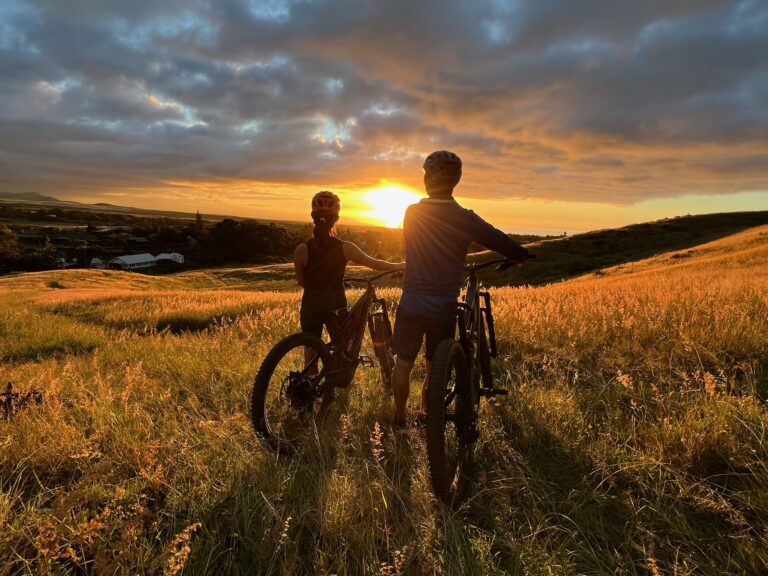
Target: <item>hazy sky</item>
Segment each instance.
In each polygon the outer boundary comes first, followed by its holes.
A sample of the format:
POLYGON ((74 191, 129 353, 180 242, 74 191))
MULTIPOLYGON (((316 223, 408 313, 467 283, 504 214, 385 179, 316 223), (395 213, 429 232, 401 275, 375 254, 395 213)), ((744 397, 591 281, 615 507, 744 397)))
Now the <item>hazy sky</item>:
POLYGON ((276 0, 145 1, 141 0, 1 0, 0 5, 0 191, 37 191, 64 198, 139 206, 295 219, 306 218, 308 198, 321 187, 340 190, 351 215, 365 211, 362 192, 385 182, 420 189, 422 158, 433 149, 454 149, 465 161, 465 177, 457 193, 479 212, 508 230, 548 231, 590 229, 675 214, 740 209, 768 209, 768 2, 700 0, 332 0, 310 1, 276 0))

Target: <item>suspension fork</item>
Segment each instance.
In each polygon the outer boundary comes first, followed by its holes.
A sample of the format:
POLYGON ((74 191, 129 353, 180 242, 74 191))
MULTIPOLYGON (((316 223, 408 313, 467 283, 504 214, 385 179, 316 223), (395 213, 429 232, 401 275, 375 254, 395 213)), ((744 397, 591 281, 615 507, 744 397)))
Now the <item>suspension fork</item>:
POLYGON ((493 359, 497 357, 497 346, 494 322, 491 305, 491 299, 489 291, 483 291, 480 295, 483 299, 484 306, 480 309, 485 315, 487 331, 489 340, 490 355, 493 359))

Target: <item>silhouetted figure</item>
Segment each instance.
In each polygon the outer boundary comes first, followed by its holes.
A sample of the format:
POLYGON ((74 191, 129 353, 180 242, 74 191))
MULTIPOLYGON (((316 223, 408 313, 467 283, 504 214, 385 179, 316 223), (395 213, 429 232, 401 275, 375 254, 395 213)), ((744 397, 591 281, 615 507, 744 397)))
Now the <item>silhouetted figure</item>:
POLYGON ((453 192, 462 175, 462 162, 456 154, 448 151, 437 151, 429 155, 424 162, 424 183, 428 197, 407 208, 403 227, 405 240, 406 268, 403 292, 397 312, 394 331, 393 350, 397 356, 393 379, 395 405, 394 426, 401 427, 406 425, 406 404, 409 393, 409 380, 411 371, 422 344, 426 338, 426 375, 422 390, 421 417, 425 408, 425 395, 432 358, 438 344, 441 340, 454 337, 456 320, 455 305, 460 289, 465 259, 472 241, 522 263, 529 255, 527 250, 471 211, 460 206, 453 198, 453 192))

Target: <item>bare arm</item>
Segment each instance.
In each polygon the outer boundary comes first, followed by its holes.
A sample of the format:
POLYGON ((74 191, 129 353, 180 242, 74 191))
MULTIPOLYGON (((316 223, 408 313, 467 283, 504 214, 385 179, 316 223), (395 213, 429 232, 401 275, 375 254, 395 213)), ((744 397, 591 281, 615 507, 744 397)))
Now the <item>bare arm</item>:
POLYGON ((367 267, 375 270, 384 271, 389 271, 402 270, 406 267, 404 262, 394 263, 376 259, 369 256, 362 251, 358 246, 351 242, 345 240, 344 245, 344 253, 347 260, 367 267))
POLYGON ((306 243, 298 245, 294 254, 294 265, 297 282, 299 286, 304 287, 305 281, 305 269, 308 259, 308 248, 306 243))

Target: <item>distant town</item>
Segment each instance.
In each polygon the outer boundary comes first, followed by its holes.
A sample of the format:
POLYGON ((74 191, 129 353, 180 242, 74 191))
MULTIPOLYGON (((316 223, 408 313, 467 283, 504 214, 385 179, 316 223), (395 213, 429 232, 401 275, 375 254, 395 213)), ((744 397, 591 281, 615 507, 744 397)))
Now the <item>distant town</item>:
MULTIPOLYGON (((251 265, 290 261, 297 244, 311 237, 311 225, 307 223, 277 223, 200 214, 164 213, 153 214, 149 211, 104 205, 91 205, 60 202, 53 198, 43 196, 22 201, 9 200, 13 195, 0 196, 0 274, 61 268, 83 268, 112 269, 157 274, 228 264, 251 265)), ((374 257, 395 260, 404 258, 402 234, 400 230, 369 226, 342 226, 337 231, 340 237, 353 241, 374 257)), ((543 237, 518 235, 513 237, 521 242, 539 241, 543 237)))

